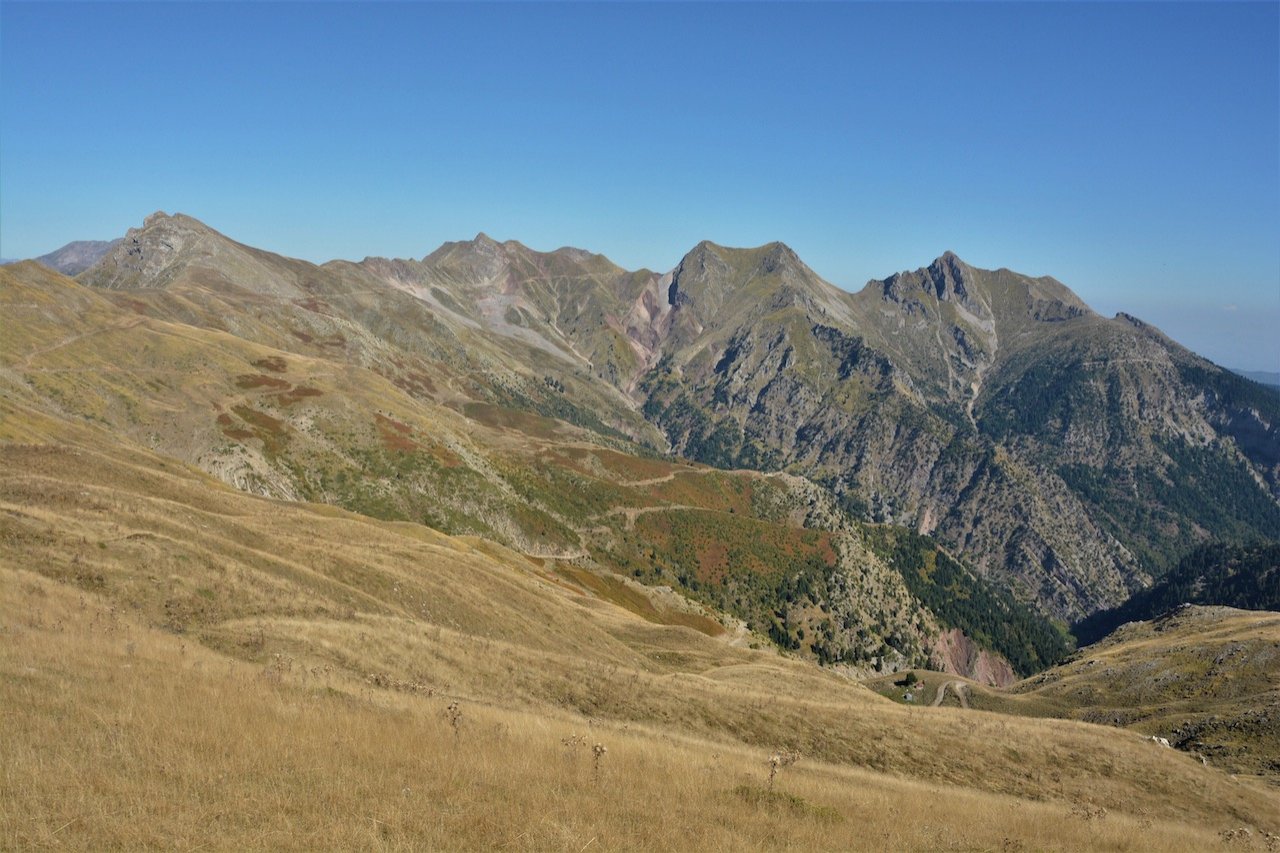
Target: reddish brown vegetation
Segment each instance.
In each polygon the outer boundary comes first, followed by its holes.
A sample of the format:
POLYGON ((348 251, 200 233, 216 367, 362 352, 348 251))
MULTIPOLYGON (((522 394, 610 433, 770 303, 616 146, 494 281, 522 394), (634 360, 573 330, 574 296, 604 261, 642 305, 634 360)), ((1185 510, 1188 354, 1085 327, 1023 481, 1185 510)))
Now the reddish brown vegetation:
POLYGON ((252 361, 251 365, 260 369, 278 373, 286 372, 287 368, 287 363, 284 358, 277 356, 272 356, 252 361))
POLYGON ((247 374, 236 377, 235 383, 238 388, 247 390, 265 387, 280 390, 290 388, 290 383, 284 380, 260 374, 247 374))
POLYGON ((295 300, 293 303, 308 311, 326 316, 332 316, 332 308, 324 301, 315 297, 308 297, 303 299, 295 300))
POLYGON ((290 390, 282 393, 276 398, 282 405, 291 405, 298 402, 304 398, 322 396, 324 392, 317 388, 306 386, 296 386, 290 390))
POLYGON ((389 450, 404 452, 411 452, 419 449, 420 445, 408 437, 412 432, 412 428, 407 425, 378 413, 375 417, 378 430, 385 448, 389 450))

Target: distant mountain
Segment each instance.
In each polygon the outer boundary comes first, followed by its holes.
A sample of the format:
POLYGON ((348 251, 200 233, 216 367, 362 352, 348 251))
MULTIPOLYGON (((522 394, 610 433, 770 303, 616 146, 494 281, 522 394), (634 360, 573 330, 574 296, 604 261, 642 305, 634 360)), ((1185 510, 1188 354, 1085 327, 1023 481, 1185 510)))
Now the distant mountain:
POLYGON ((77 275, 97 263, 100 259, 121 242, 121 238, 109 241, 74 241, 54 251, 36 258, 38 262, 69 276, 77 275))
POLYGON ((1280 390, 1280 372, 1237 370, 1233 369, 1233 372, 1250 380, 1269 387, 1276 390, 1280 390))
POLYGON ((1184 604, 1219 605, 1248 610, 1280 611, 1280 543, 1248 546, 1209 544, 1193 550, 1151 588, 1138 592, 1120 606, 1093 614, 1075 625, 1072 630, 1082 645, 1094 643, 1125 623, 1152 619, 1184 604))
MULTIPOLYGON (((624 270, 600 255, 568 247, 545 253, 485 236, 445 245, 418 260, 369 259, 313 265, 240 245, 187 216, 156 214, 79 278, 133 312, 222 331, 284 351, 371 369, 413 397, 450 406, 468 418, 520 411, 573 424, 626 453, 672 453, 716 467, 782 471, 815 481, 860 522, 901 524, 933 537, 980 573, 1060 620, 1071 621, 1122 602, 1176 562, 1189 543, 1267 538, 1280 529, 1280 397, 1189 352, 1135 317, 1101 318, 1059 281, 972 267, 950 252, 923 268, 871 282, 855 295, 828 284, 782 243, 742 250, 701 242, 669 273, 624 270)), ((253 464, 286 494, 302 493, 305 465, 265 453, 253 464)), ((529 541, 530 528, 503 521, 508 541, 529 541)))

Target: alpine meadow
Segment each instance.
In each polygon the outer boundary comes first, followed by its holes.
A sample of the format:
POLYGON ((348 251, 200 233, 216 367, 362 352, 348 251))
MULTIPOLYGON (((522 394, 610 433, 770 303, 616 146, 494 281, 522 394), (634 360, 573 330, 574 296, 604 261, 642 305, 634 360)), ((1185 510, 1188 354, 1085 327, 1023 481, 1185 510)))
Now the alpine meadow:
POLYGON ((621 850, 1280 851, 1280 394, 1275 324, 1280 322, 1280 6, 1274 3, 1030 4, 45 4, 0 0, 0 241, 0 293, 0 850, 621 850))

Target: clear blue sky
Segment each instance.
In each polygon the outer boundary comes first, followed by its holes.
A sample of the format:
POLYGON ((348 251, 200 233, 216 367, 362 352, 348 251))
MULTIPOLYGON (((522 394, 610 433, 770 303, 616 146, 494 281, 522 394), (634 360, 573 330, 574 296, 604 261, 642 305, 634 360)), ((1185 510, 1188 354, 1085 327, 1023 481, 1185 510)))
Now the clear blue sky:
POLYGON ((742 246, 783 239, 823 276, 849 290, 952 249, 975 265, 1055 275, 1103 313, 1133 312, 1222 364, 1280 371, 1280 4, 658 4, 32 4, 3 1, 0 11, 0 256, 25 258, 73 240, 116 237, 156 209, 188 212, 242 242, 313 260, 374 255, 421 257, 442 242, 484 232, 544 249, 573 245, 605 253, 624 266, 669 269, 701 238, 742 246))

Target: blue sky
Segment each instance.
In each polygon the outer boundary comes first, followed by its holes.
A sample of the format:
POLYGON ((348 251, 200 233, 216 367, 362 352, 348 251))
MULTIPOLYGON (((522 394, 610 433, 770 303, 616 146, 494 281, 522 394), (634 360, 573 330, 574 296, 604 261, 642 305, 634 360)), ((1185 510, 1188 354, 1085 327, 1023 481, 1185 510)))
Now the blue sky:
POLYGON ((849 290, 952 249, 972 264, 1056 276, 1103 313, 1129 310, 1220 363, 1280 371, 1280 61, 1280 3, 768 4, 441 4, 21 3, 0 1, 0 256, 21 258, 49 251, 70 240, 117 237, 155 209, 188 212, 242 242, 315 261, 376 255, 421 257, 444 241, 484 232, 545 250, 569 244, 605 253, 624 266, 669 269, 701 238, 736 246, 784 240, 824 277, 849 290))

